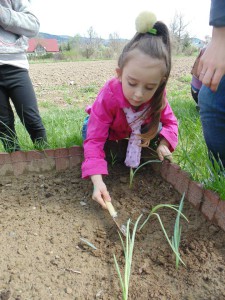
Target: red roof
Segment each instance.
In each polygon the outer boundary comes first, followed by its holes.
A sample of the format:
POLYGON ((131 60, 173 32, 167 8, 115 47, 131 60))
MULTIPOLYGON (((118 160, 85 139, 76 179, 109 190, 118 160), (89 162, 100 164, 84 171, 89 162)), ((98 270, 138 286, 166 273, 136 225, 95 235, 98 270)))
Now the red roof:
POLYGON ((28 52, 34 52, 37 46, 40 45, 44 48, 45 48, 46 52, 59 52, 59 48, 58 43, 56 39, 46 39, 36 38, 32 38, 30 39, 29 40, 29 45, 27 51, 28 52))

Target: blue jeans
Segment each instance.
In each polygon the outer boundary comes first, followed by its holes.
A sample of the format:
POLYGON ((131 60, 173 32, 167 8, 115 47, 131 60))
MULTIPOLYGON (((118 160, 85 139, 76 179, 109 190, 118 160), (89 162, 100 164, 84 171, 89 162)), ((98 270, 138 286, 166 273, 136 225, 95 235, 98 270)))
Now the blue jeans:
POLYGON ((200 90, 198 97, 198 102, 200 109, 200 114, 203 131, 204 136, 209 153, 209 155, 212 154, 217 161, 221 161, 225 168, 225 77, 224 75, 216 92, 212 92, 209 88, 203 85, 200 90))
POLYGON ((82 136, 83 142, 86 138, 87 132, 87 128, 89 117, 89 115, 85 117, 82 129, 82 136))

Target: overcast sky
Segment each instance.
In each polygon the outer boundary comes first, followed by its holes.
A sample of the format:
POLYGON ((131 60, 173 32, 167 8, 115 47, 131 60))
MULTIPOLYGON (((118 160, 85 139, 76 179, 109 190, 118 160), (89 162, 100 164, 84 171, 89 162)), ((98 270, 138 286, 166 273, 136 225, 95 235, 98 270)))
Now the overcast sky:
POLYGON ((154 12, 159 20, 164 21, 168 26, 176 12, 184 15, 185 22, 189 24, 187 28, 191 36, 203 39, 205 35, 211 35, 211 28, 208 24, 209 22, 210 0, 124 0, 114 0, 110 1, 96 0, 65 0, 61 1, 53 0, 31 0, 33 10, 39 18, 41 25, 40 31, 51 34, 75 36, 77 34, 83 36, 87 36, 88 29, 92 26, 97 35, 102 38, 107 39, 110 33, 118 33, 121 38, 131 39, 135 32, 135 18, 141 11, 146 10, 154 12))

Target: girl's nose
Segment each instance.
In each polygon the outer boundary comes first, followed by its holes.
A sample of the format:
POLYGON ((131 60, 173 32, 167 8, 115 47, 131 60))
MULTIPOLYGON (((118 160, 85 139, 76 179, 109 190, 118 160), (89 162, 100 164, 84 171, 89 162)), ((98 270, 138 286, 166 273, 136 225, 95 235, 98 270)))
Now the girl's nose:
POLYGON ((139 99, 143 98, 143 93, 142 89, 137 89, 135 92, 135 96, 138 100, 139 99))

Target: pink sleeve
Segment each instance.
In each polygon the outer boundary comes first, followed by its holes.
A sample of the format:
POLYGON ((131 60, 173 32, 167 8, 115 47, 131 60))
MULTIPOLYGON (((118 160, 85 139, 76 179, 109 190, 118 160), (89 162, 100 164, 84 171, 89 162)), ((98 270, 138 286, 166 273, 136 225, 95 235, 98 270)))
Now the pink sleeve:
POLYGON ((174 151, 178 143, 178 124, 177 119, 174 114, 166 98, 165 97, 166 105, 161 114, 160 122, 162 123, 162 129, 160 132, 160 136, 162 136, 169 142, 170 146, 170 151, 174 151))
POLYGON ((87 133, 87 137, 83 144, 84 150, 84 161, 82 164, 82 178, 88 178, 89 176, 99 174, 104 175, 108 175, 107 164, 105 157, 104 146, 109 134, 109 128, 113 120, 113 116, 110 107, 110 97, 111 97, 109 89, 103 88, 100 92, 95 101, 92 107, 88 123, 87 133))

